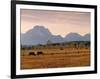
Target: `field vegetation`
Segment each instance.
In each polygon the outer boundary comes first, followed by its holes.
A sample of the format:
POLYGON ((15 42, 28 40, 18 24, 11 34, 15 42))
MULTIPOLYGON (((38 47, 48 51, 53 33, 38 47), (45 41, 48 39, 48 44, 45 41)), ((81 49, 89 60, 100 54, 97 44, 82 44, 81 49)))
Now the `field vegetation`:
POLYGON ((56 43, 43 45, 39 44, 40 45, 26 46, 24 45, 23 47, 21 44, 21 69, 32 69, 47 68, 52 68, 67 67, 75 67, 90 66, 90 42, 88 41, 74 41, 72 42, 60 43, 56 43))

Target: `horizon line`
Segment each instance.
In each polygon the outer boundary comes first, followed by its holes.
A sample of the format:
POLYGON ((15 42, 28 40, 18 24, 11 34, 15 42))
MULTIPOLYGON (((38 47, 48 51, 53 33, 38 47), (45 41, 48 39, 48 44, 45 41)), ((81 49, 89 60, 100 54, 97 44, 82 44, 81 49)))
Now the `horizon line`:
MULTIPOLYGON (((20 32, 21 34, 25 34, 29 31, 35 28, 36 27, 42 27, 49 30, 50 33, 55 36, 59 36, 59 34, 57 35, 52 33, 48 28, 44 27, 44 25, 35 25, 35 27, 33 26, 34 27, 30 29, 25 32, 20 32)), ((75 33, 81 35, 81 36, 85 36, 86 34, 90 34, 90 32, 83 34, 81 34, 77 32, 70 32, 65 35, 66 36, 60 35, 60 36, 64 38, 65 37, 71 33, 75 33)))

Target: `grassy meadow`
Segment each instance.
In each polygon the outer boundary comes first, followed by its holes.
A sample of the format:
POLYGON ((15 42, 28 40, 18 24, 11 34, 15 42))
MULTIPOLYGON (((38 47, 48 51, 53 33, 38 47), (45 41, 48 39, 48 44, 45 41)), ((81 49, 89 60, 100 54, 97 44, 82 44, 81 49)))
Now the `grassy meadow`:
POLYGON ((28 48, 29 47, 22 47, 21 50, 21 69, 32 69, 47 68, 54 68, 69 67, 75 67, 90 66, 90 42, 67 42, 69 43, 59 44, 54 44, 42 45, 32 46, 28 48), (42 53, 37 53, 37 52, 41 52, 42 53))

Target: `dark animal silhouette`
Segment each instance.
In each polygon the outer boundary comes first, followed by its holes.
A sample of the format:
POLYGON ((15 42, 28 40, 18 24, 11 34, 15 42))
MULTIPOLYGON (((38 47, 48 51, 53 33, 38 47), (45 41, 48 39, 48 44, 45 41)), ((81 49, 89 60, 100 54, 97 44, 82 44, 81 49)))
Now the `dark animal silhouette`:
POLYGON ((35 56, 36 55, 35 52, 29 52, 29 55, 34 55, 35 56))
POLYGON ((37 55, 43 55, 43 52, 39 51, 41 52, 37 52, 37 55))

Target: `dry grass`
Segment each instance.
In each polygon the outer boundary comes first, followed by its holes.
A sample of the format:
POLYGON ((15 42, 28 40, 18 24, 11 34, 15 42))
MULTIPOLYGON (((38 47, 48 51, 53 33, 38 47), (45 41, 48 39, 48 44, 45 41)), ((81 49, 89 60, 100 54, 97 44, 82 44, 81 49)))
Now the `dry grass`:
POLYGON ((49 49, 40 49, 39 51, 43 51, 43 55, 39 55, 33 56, 35 55, 29 55, 29 52, 32 51, 36 51, 38 50, 33 49, 29 50, 28 49, 24 50, 21 50, 21 69, 31 69, 46 68, 51 68, 66 67, 74 67, 85 66, 89 66, 90 64, 90 50, 88 47, 87 49, 85 48, 75 49, 77 48, 65 48, 62 50, 58 47, 59 48, 49 49))

